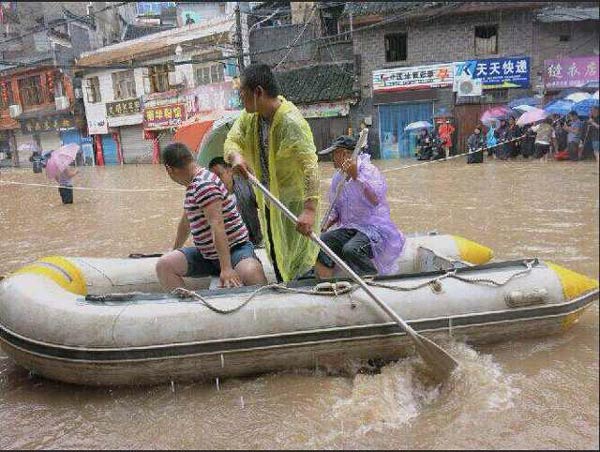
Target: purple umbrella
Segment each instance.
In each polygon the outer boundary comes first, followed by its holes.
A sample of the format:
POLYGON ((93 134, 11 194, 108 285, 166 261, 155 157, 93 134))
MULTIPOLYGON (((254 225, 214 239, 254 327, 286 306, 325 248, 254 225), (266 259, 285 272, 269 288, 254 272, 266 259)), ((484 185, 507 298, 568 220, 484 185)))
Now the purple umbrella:
POLYGON ((485 111, 482 115, 480 119, 482 123, 487 124, 496 121, 500 119, 505 119, 513 114, 513 111, 509 107, 505 106, 496 106, 498 107, 493 107, 485 111))

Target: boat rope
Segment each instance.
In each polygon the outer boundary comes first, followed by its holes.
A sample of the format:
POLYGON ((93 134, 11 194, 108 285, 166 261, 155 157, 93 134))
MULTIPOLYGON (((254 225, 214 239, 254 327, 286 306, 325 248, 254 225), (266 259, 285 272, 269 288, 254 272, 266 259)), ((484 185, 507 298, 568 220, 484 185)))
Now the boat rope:
POLYGON ((250 296, 236 307, 229 309, 221 309, 216 307, 196 292, 180 287, 171 291, 171 294, 183 300, 190 299, 200 302, 208 308, 213 311, 220 314, 230 314, 236 312, 245 306, 261 292, 272 289, 273 290, 299 294, 325 296, 336 296, 351 293, 359 288, 358 285, 343 281, 344 282, 332 283, 328 282, 318 284, 309 290, 303 289, 291 288, 281 284, 270 284, 260 287, 250 294, 250 296))
POLYGON ((77 186, 64 186, 53 184, 46 184, 28 183, 4 180, 0 180, 0 185, 15 185, 37 187, 54 188, 52 189, 61 188, 70 188, 76 190, 82 190, 102 192, 134 193, 139 192, 168 192, 177 191, 181 192, 181 189, 154 188, 156 189, 136 189, 114 188, 100 188, 77 186))
POLYGON ((450 278, 456 279, 462 282, 473 284, 482 284, 491 285, 497 287, 501 287, 505 285, 513 279, 530 273, 536 260, 527 260, 523 262, 527 269, 516 272, 511 275, 504 281, 500 282, 486 278, 467 278, 456 273, 456 269, 449 270, 444 274, 414 286, 396 286, 370 281, 366 281, 367 284, 376 287, 397 291, 405 292, 417 290, 431 285, 434 290, 438 291, 441 287, 441 281, 450 278))
POLYGON ((507 144, 525 139, 527 137, 523 136, 509 140, 503 141, 492 146, 485 146, 474 150, 470 150, 466 152, 452 156, 447 157, 439 159, 427 161, 410 165, 382 170, 380 171, 382 174, 405 169, 417 167, 434 163, 439 163, 451 160, 469 155, 477 152, 481 152, 497 147, 502 146, 507 144))
MULTIPOLYGON (((346 281, 337 282, 322 282, 309 289, 301 289, 288 287, 282 284, 270 284, 257 288, 243 301, 235 307, 230 309, 223 309, 219 308, 195 291, 180 287, 169 292, 181 301, 199 301, 207 308, 219 314, 232 314, 243 308, 259 294, 268 290, 272 290, 303 295, 336 297, 347 294, 351 295, 361 287, 357 284, 346 281)), ((413 286, 399 286, 386 284, 374 281, 373 277, 367 277, 363 278, 366 284, 370 286, 402 292, 414 291, 429 286, 436 292, 441 292, 441 283, 444 279, 453 278, 465 283, 491 285, 497 287, 501 287, 507 284, 512 280, 530 273, 537 259, 524 261, 525 269, 515 272, 503 281, 497 281, 487 278, 467 278, 456 274, 456 268, 441 275, 413 286)), ((118 301, 123 302, 132 301, 145 294, 138 292, 131 292, 129 293, 121 293, 98 295, 87 295, 85 301, 104 302, 118 301)))

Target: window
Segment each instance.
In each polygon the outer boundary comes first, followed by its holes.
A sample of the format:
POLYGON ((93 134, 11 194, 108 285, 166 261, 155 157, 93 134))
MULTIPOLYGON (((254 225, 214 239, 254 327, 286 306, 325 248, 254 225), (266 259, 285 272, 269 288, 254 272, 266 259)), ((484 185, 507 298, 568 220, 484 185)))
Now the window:
POLYGON ((407 35, 404 33, 394 33, 396 34, 385 35, 385 44, 386 62, 402 61, 406 61, 407 57, 407 35))
POLYGON ((113 73, 112 76, 114 95, 115 100, 127 99, 136 97, 136 93, 135 80, 133 70, 124 71, 113 73))
POLYGON ((25 78, 18 80, 19 93, 23 106, 35 106, 40 105, 44 102, 44 98, 41 86, 40 75, 25 78))
POLYGON ((195 77, 196 85, 205 85, 224 81, 224 68, 222 64, 212 64, 214 65, 199 66, 195 67, 194 71, 195 77))
POLYGON ((559 36, 559 42, 566 42, 570 41, 571 38, 570 35, 569 35, 564 34, 559 36))
POLYGON ((221 15, 225 15, 226 13, 226 3, 224 2, 220 2, 219 5, 219 14, 221 15))
POLYGON ((490 25, 486 26, 475 26, 475 54, 477 55, 498 54, 498 43, 497 39, 498 35, 498 25, 490 25))
POLYGON ((169 90, 169 78, 168 80, 169 66, 166 64, 161 64, 159 65, 151 66, 149 69, 149 75, 151 91, 153 93, 160 92, 164 92, 169 90))
POLYGON ((86 87, 88 103, 97 103, 101 101, 100 86, 98 77, 93 77, 88 79, 87 80, 87 87, 86 87))

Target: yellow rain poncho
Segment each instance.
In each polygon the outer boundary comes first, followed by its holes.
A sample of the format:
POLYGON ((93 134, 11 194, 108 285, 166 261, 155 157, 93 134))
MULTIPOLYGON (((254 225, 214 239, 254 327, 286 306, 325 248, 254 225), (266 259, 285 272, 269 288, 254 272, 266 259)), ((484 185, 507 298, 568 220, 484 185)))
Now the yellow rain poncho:
MULTIPOLYGON (((298 217, 303 210, 305 201, 311 199, 319 200, 319 191, 318 159, 310 127, 297 108, 290 102, 279 96, 282 103, 273 117, 269 131, 268 167, 269 171, 269 190, 298 217)), ((274 247, 278 267, 284 281, 288 281, 312 268, 316 260, 318 248, 310 239, 297 232, 293 223, 289 220, 274 206, 269 206, 271 230, 274 244, 269 242, 266 226, 265 209, 265 199, 261 192, 255 190, 257 201, 260 209, 259 216, 267 253, 271 257, 271 247, 274 247)), ((230 155, 234 152, 241 153, 260 181, 262 175, 259 154, 259 118, 257 113, 248 113, 244 111, 234 124, 227 137, 224 147, 224 158, 229 161, 230 155)), ((313 231, 318 231, 319 218, 317 213, 313 227, 313 231)))

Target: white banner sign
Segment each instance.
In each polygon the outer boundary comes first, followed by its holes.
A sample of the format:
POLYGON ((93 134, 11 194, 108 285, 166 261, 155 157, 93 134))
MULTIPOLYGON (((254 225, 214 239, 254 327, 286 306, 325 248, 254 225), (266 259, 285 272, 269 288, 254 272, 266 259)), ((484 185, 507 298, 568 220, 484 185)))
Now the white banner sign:
POLYGON ((453 85, 453 63, 443 63, 443 64, 409 67, 400 67, 373 71, 373 92, 392 92, 397 91, 430 88, 448 87, 453 85))

